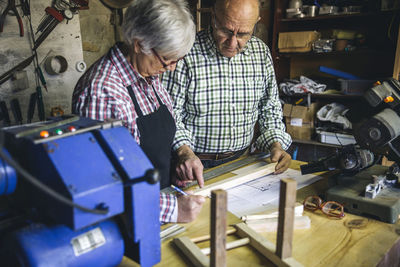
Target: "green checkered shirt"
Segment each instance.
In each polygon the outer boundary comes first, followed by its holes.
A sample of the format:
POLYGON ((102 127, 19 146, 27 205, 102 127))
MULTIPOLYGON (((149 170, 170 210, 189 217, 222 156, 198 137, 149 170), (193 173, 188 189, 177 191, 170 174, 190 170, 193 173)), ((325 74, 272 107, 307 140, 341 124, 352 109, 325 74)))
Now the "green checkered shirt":
POLYGON ((256 147, 267 152, 271 144, 278 141, 286 151, 291 142, 291 137, 285 131, 285 127, 282 121, 282 110, 279 98, 271 56, 268 48, 260 39, 253 37, 248 41, 247 46, 243 51, 232 58, 223 57, 218 51, 209 29, 198 33, 193 47, 183 60, 179 61, 175 71, 163 73, 163 85, 172 96, 174 111, 176 116, 177 130, 173 146, 175 150, 184 144, 189 145, 194 152, 201 153, 219 153, 231 151, 237 151, 247 148, 250 144, 253 136, 255 122, 259 121, 261 135, 256 139, 256 147))

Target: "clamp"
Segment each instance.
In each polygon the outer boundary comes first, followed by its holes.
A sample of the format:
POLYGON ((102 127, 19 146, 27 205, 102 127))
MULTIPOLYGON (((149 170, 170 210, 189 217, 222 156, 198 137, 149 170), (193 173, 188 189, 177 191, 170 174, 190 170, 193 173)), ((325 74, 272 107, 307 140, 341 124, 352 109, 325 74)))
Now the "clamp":
POLYGON ((8 0, 8 4, 7 6, 0 17, 0 32, 3 32, 3 30, 5 19, 7 15, 10 11, 12 11, 16 17, 18 21, 20 33, 21 38, 22 37, 24 36, 24 32, 22 20, 18 12, 15 4, 15 0, 8 0))

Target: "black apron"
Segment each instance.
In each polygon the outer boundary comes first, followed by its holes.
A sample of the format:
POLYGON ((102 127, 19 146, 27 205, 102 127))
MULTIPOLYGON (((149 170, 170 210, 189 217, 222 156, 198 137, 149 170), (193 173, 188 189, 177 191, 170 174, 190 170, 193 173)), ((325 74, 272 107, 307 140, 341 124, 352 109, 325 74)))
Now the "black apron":
POLYGON ((140 135, 140 146, 155 167, 160 173, 161 177, 160 184, 161 189, 171 185, 170 176, 171 146, 175 135, 176 129, 175 121, 168 109, 162 102, 154 89, 153 89, 160 106, 155 112, 147 115, 143 115, 131 86, 128 86, 127 88, 134 105, 137 116, 136 122, 140 135))

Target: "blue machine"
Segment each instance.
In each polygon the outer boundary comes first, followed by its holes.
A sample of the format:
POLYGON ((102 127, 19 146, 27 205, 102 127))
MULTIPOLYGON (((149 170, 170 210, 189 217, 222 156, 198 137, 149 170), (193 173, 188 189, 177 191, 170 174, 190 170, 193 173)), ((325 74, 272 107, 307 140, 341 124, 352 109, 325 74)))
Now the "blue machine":
POLYGON ((159 178, 151 163, 137 144, 129 132, 119 121, 103 122, 71 116, 44 122, 14 127, 3 128, 0 133, 4 146, 0 148, 0 248, 1 266, 114 266, 120 263, 124 254, 144 266, 152 266, 161 260, 159 212, 159 178), (23 174, 20 167, 28 172, 28 176, 23 174), (34 178, 29 178, 30 173, 34 178))

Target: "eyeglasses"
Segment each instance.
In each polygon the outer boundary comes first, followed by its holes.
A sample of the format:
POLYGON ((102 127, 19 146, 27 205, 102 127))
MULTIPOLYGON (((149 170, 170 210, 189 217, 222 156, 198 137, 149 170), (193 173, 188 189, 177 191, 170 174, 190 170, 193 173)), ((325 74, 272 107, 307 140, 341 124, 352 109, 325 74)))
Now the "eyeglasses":
POLYGON ((317 196, 309 196, 304 200, 303 205, 306 210, 315 211, 319 209, 320 210, 326 215, 330 217, 342 218, 345 216, 344 212, 344 208, 342 204, 338 203, 339 202, 331 201, 323 202, 321 198, 317 196))
POLYGON ((164 69, 165 68, 166 68, 170 66, 178 63, 178 61, 179 61, 184 58, 182 57, 175 61, 172 61, 168 64, 163 61, 161 57, 156 51, 153 47, 152 49, 151 49, 154 54, 158 59, 162 65, 164 69))
POLYGON ((221 26, 217 18, 214 13, 213 18, 214 24, 214 28, 215 28, 217 34, 224 37, 229 39, 233 37, 234 35, 240 41, 246 41, 251 38, 252 35, 254 30, 254 28, 252 32, 245 32, 241 33, 239 32, 235 34, 234 32, 221 26))

